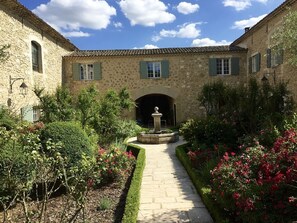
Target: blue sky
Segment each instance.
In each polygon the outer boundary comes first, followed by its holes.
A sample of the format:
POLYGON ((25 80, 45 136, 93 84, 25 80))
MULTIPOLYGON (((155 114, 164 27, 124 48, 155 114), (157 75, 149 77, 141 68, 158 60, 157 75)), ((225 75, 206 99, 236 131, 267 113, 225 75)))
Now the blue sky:
POLYGON ((245 27, 250 27, 279 5, 285 0, 171 0, 20 0, 18 1, 32 11, 66 37, 80 49, 85 50, 90 49, 94 50, 101 49, 118 49, 151 48, 179 47, 225 45, 230 43, 243 34, 245 27))

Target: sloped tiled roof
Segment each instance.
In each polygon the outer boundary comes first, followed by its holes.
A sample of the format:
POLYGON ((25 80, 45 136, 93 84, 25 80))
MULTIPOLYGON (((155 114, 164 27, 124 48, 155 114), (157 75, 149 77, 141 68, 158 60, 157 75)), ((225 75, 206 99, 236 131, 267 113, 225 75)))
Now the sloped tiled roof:
POLYGON ((67 39, 63 36, 57 31, 28 9, 17 1, 18 0, 0 0, 0 4, 4 6, 9 11, 13 14, 20 17, 22 19, 26 20, 44 33, 51 37, 56 41, 60 43, 66 48, 70 50, 77 50, 78 48, 67 39))
POLYGON ((191 54, 196 53, 217 52, 240 52, 245 51, 247 50, 240 47, 234 46, 208 46, 206 47, 193 47, 173 48, 169 48, 147 49, 134 49, 112 50, 81 50, 75 51, 64 57, 83 57, 104 56, 127 56, 148 55, 162 55, 167 54, 171 55, 176 54, 191 54))
POLYGON ((297 0, 285 0, 282 4, 270 13, 256 24, 252 27, 246 32, 241 36, 234 41, 231 45, 234 46, 239 44, 246 38, 250 35, 256 30, 272 18, 276 16, 280 13, 287 9, 295 3, 297 2, 297 0))

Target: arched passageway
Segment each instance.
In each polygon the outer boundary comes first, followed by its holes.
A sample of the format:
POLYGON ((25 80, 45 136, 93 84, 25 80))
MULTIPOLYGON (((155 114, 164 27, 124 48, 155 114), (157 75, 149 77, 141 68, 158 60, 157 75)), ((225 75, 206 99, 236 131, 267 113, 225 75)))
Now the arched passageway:
POLYGON ((161 119, 161 123, 162 127, 174 126, 176 122, 175 116, 175 110, 174 99, 166 95, 160 94, 150 94, 139 98, 136 101, 136 119, 138 123, 146 127, 149 126, 153 125, 153 119, 151 115, 154 111, 155 106, 159 107, 159 112, 163 114, 162 118, 161 119))

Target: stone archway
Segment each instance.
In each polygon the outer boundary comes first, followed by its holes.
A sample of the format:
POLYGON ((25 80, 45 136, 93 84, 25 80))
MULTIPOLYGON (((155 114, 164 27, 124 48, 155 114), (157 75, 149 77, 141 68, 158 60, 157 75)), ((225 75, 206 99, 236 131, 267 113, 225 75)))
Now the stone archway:
POLYGON ((155 106, 159 107, 159 110, 163 115, 161 119, 161 125, 164 127, 170 126, 174 126, 175 124, 175 110, 174 99, 166 95, 162 94, 149 94, 141 97, 136 100, 136 119, 138 123, 146 127, 152 125, 153 121, 153 119, 151 115, 154 111, 155 106))

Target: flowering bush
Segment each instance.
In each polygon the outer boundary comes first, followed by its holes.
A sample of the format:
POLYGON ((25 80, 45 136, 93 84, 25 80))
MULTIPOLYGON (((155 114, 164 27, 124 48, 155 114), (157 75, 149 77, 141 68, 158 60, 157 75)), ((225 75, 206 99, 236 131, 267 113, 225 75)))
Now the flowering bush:
POLYGON ((131 151, 127 152, 122 149, 121 149, 114 147, 112 149, 106 150, 102 148, 99 149, 98 152, 96 160, 96 173, 97 171, 95 182, 97 184, 104 183, 116 180, 120 181, 131 172, 133 168, 136 161, 136 160, 131 151))
POLYGON ((212 192, 216 200, 225 208, 232 212, 244 222, 286 222, 297 219, 297 199, 296 195, 297 189, 297 130, 291 129, 285 132, 283 136, 276 139, 272 148, 268 149, 257 143, 255 146, 246 148, 238 155, 226 152, 221 160, 211 173, 213 177, 212 184, 212 192))

